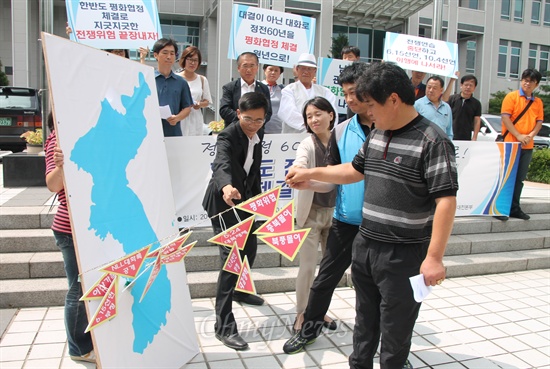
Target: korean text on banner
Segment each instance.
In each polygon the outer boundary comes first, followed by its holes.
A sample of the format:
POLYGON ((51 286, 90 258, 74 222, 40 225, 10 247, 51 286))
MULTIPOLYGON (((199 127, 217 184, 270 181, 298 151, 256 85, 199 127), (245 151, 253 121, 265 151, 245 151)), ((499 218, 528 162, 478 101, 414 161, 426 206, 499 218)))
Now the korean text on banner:
POLYGON ((228 59, 236 59, 242 52, 251 51, 258 55, 260 63, 288 67, 292 67, 296 64, 300 54, 305 53, 313 53, 314 49, 316 20, 314 18, 276 11, 238 4, 234 4, 233 8, 228 55, 228 59))
POLYGON ((327 88, 336 96, 337 100, 338 114, 347 114, 347 105, 345 101, 342 87, 338 84, 338 78, 343 68, 353 63, 350 61, 322 57, 318 59, 317 79, 318 83, 327 88))
POLYGON ((107 0, 90 2, 77 0, 66 0, 66 4, 68 24, 72 31, 70 35, 71 40, 101 49, 137 49, 141 47, 152 47, 155 41, 162 37, 161 29, 157 7, 157 2, 153 0, 107 0))
POLYGON ((458 45, 454 43, 402 34, 386 32, 383 61, 395 63, 404 69, 417 71, 440 75, 447 77, 456 78, 455 73, 458 69, 458 45))

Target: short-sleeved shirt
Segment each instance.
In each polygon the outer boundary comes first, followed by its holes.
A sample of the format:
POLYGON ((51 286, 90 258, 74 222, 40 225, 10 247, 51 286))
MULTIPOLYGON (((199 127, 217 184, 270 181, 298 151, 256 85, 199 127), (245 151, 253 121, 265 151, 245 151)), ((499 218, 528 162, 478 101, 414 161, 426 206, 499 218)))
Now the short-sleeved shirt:
MULTIPOLYGON (((526 112, 518 122, 516 122, 515 127, 519 133, 526 135, 532 132, 538 121, 543 121, 544 114, 543 109, 543 104, 541 99, 533 95, 534 101, 526 112)), ((526 97, 521 89, 508 93, 504 98, 501 109, 501 114, 509 115, 512 122, 516 119, 526 106, 530 99, 526 97)), ((505 142, 519 142, 516 137, 511 134, 507 134, 505 138, 505 142)), ((534 145, 533 139, 526 145, 522 145, 522 149, 532 149, 534 145)), ((502 133, 504 134, 507 130, 504 124, 502 124, 502 133)))
POLYGON ((458 176, 453 143, 427 119, 420 115, 399 130, 384 130, 374 129, 370 136, 352 162, 354 169, 365 175, 365 189, 363 205, 363 219, 359 231, 364 237, 388 243, 421 244, 430 241, 432 224, 435 208, 435 199, 448 196, 456 196, 458 188, 458 176))
MULTIPOLYGON (((159 102, 159 106, 169 106, 173 115, 176 115, 186 108, 193 105, 193 99, 187 82, 182 77, 171 72, 167 78, 157 70, 155 70, 155 78, 159 102)), ((169 124, 167 120, 162 119, 163 130, 166 137, 171 136, 182 136, 182 132, 180 122, 173 126, 169 124)))
POLYGON ((480 117, 482 113, 482 109, 480 101, 473 97, 466 99, 461 96, 461 94, 455 94, 450 97, 448 103, 452 110, 453 130, 453 140, 463 140, 470 141, 474 125, 474 117, 480 117))
POLYGON ((448 138, 452 140, 453 138, 452 112, 450 106, 445 102, 440 99, 439 104, 437 107, 429 100, 427 96, 425 96, 417 101, 416 99, 414 106, 418 113, 420 114, 437 125, 447 134, 448 138))

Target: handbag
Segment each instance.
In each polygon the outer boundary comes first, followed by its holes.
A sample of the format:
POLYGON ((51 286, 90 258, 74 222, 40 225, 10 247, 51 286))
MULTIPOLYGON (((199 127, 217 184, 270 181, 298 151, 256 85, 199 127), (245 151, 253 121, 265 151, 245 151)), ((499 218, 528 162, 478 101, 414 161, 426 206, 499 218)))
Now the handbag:
MULTIPOLYGON (((512 122, 514 126, 523 116, 532 104, 534 100, 534 96, 533 99, 531 99, 523 110, 516 118, 516 119, 512 122)), ((503 134, 498 134, 495 140, 495 142, 503 142, 509 132, 508 130, 502 135, 503 134)))

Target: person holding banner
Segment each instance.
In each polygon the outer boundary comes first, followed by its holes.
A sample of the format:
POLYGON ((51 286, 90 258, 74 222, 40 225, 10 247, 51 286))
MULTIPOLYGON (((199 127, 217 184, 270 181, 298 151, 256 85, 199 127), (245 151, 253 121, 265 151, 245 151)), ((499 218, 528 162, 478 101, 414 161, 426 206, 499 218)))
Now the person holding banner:
POLYGON ((201 52, 196 46, 188 46, 182 53, 179 63, 183 71, 178 74, 186 80, 189 86, 193 100, 193 104, 192 109, 188 117, 181 121, 182 136, 194 136, 203 135, 203 130, 205 126, 204 122, 203 115, 200 109, 208 107, 212 102, 208 81, 205 77, 196 73, 196 70, 200 67, 202 60, 201 52))
MULTIPOLYGON (((237 112, 239 105, 240 98, 245 94, 251 92, 261 92, 270 102, 270 93, 268 87, 255 79, 258 72, 259 64, 258 56, 252 52, 244 52, 237 57, 237 67, 241 78, 235 80, 226 84, 222 88, 222 97, 220 103, 219 113, 225 122, 226 129, 232 123, 238 120, 238 116, 237 112)), ((267 123, 271 119, 272 113, 271 103, 269 104, 265 120, 267 123)))
POLYGON ((342 57, 343 60, 352 61, 359 61, 360 59, 360 50, 358 47, 354 46, 344 46, 341 51, 342 57))
POLYGON ((412 71, 410 80, 412 84, 415 89, 415 100, 417 100, 425 96, 426 92, 426 86, 423 82, 424 78, 425 78, 426 74, 425 72, 416 71, 412 71))
MULTIPOLYGON (((229 125, 218 135, 216 156, 212 165, 212 177, 207 187, 202 204, 211 220, 214 233, 219 234, 250 216, 241 210, 231 209, 235 204, 253 197, 261 193, 261 174, 262 148, 261 144, 264 134, 262 128, 266 120, 269 104, 268 100, 262 92, 252 92, 242 95, 237 112, 238 120, 229 125)), ((254 305, 262 305, 265 301, 259 296, 234 291, 239 276, 226 271, 221 268, 218 278, 215 307, 216 315, 215 332, 216 338, 228 347, 237 350, 244 350, 249 347, 245 340, 239 335, 232 309, 232 301, 238 301, 254 305)), ((241 258, 247 257, 251 267, 255 260, 257 248, 257 238, 252 229, 246 242, 244 249, 240 251, 241 258)), ((230 249, 223 246, 219 246, 221 265, 224 266, 230 253, 230 249)))
MULTIPOLYGON (((336 192, 333 187, 329 192, 319 193, 309 190, 298 190, 295 194, 296 216, 296 224, 301 228, 312 228, 299 252, 299 269, 296 281, 296 317, 293 328, 294 332, 300 332, 302 325, 310 289, 314 279, 318 256, 319 244, 324 256, 335 203, 336 192)), ((303 118, 306 125, 306 130, 311 135, 300 142, 293 165, 302 168, 322 167, 326 166, 325 159, 330 136, 337 116, 331 104, 324 97, 316 97, 304 103, 303 118)))
MULTIPOLYGON (((334 330, 338 326, 327 315, 334 291, 351 262, 353 241, 358 232, 362 219, 362 203, 364 192, 364 180, 356 183, 338 186, 336 193, 336 204, 324 254, 320 264, 318 275, 313 282, 304 315, 304 319, 301 330, 286 342, 283 347, 283 351, 288 354, 299 353, 307 343, 318 336, 323 327, 334 330)), ((367 69, 367 64, 362 62, 356 62, 345 67, 339 75, 338 80, 343 89, 345 99, 349 107, 357 115, 337 125, 331 133, 326 159, 327 165, 335 165, 351 162, 364 143, 374 126, 366 103, 358 100, 355 93, 357 80, 367 69)), ((310 181, 294 189, 310 189, 316 191, 327 191, 335 187, 331 184, 310 181)))
POLYGON ((313 54, 302 53, 299 58, 296 69, 298 74, 297 81, 286 86, 282 93, 281 102, 281 106, 284 107, 278 114, 283 122, 282 133, 298 133, 302 132, 306 129, 302 114, 302 110, 305 102, 317 96, 326 98, 331 104, 336 112, 338 110, 336 97, 328 88, 312 83, 317 71, 317 61, 313 54))
MULTIPOLYGON (((381 339, 380 368, 413 368, 408 360, 413 330, 421 304, 415 301, 409 278, 422 273, 426 286, 434 286, 442 283, 445 278, 444 253, 452 230, 456 208, 456 194, 459 186, 454 146, 448 137, 414 109, 414 89, 405 71, 391 62, 372 64, 357 82, 356 96, 367 103, 376 126, 351 163, 325 167, 306 169, 291 167, 286 178, 291 185, 310 180, 341 184, 353 183, 364 179, 366 184, 363 202, 363 219, 352 248, 352 278, 356 293, 356 315, 353 338, 353 351, 349 358, 350 369, 371 368, 381 339)), ((306 339, 305 344, 313 343, 314 339, 306 339)))
POLYGON ((440 127, 447 135, 451 141, 453 138, 453 122, 452 111, 449 105, 441 99, 442 93, 443 95, 444 82, 442 78, 438 76, 432 76, 427 80, 426 91, 426 96, 416 100, 414 106, 417 112, 440 127))
POLYGON ((52 228, 56 244, 61 251, 68 283, 68 290, 65 301, 64 316, 68 345, 69 356, 72 360, 95 363, 96 359, 90 332, 85 333, 88 322, 85 305, 80 299, 83 293, 79 278, 79 272, 67 203, 66 194, 64 188, 63 174, 64 156, 62 151, 57 145, 57 141, 52 112, 50 112, 47 119, 47 123, 51 133, 46 142, 45 148, 46 152, 46 183, 49 190, 57 193, 59 205, 53 221, 52 228))
MULTIPOLYGON (((453 122, 453 128, 454 140, 472 141, 476 141, 481 125, 481 119, 482 109, 481 102, 474 97, 473 94, 477 86, 477 78, 470 74, 462 77, 460 83, 461 93, 451 95, 447 101, 452 110, 453 122)), ((449 82, 451 84, 454 79, 449 82)))
POLYGON ((281 100, 283 85, 281 84, 277 84, 277 81, 284 70, 283 67, 266 64, 262 66, 266 78, 261 82, 268 86, 270 94, 270 99, 272 111, 272 115, 268 123, 266 121, 265 130, 266 135, 274 133, 277 134, 282 132, 282 122, 278 114, 281 100))
POLYGON ((156 41, 153 47, 153 54, 157 62, 158 67, 155 71, 155 78, 159 103, 159 107, 169 106, 172 115, 162 120, 162 124, 165 137, 172 136, 182 136, 182 131, 180 121, 188 117, 191 112, 193 102, 188 83, 182 77, 177 75, 172 71, 172 67, 175 61, 178 50, 177 43, 171 39, 163 38, 156 41))
MULTIPOLYGON (((530 216, 522 211, 520 204, 520 199, 524 181, 526 177, 533 153, 534 143, 533 139, 541 129, 544 115, 543 104, 541 99, 534 96, 534 91, 538 86, 542 77, 541 73, 538 70, 529 68, 523 71, 521 76, 520 89, 511 92, 507 94, 502 103, 501 109, 502 125, 502 133, 505 142, 517 142, 521 143, 521 148, 510 212, 510 217, 529 220, 530 216)), ((498 220, 506 220, 509 218, 504 216, 498 216, 498 220)))

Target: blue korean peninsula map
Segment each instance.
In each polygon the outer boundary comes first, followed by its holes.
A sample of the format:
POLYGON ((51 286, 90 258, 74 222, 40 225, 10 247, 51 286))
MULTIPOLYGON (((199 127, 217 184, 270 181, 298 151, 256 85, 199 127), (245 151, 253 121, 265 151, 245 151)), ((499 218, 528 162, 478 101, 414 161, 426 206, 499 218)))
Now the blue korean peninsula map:
MULTIPOLYGON (((136 156, 139 148, 147 135, 146 119, 143 112, 146 98, 151 95, 151 90, 142 73, 139 73, 139 86, 135 87, 132 96, 121 96, 121 101, 126 111, 125 115, 117 112, 105 98, 101 102, 101 111, 96 125, 78 139, 69 157, 78 167, 91 175, 93 182, 91 193, 91 210, 89 228, 103 241, 109 234, 122 245, 125 253, 130 253, 158 240, 145 212, 142 202, 130 187, 126 172, 128 165, 136 156)), ((128 338, 134 336, 133 351, 141 354, 153 340, 155 336, 166 323, 167 315, 171 308, 171 288, 166 269, 162 267, 155 281, 140 304, 139 301, 148 278, 147 272, 136 280, 130 292, 133 297, 132 314, 133 334, 128 334, 128 338)))

